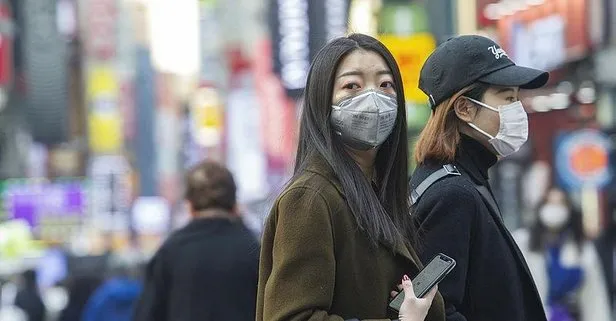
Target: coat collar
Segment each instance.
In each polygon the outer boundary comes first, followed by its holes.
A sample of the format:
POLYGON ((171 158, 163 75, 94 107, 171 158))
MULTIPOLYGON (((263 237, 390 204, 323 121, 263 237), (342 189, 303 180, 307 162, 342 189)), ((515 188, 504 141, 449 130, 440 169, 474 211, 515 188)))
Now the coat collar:
MULTIPOLYGON (((317 174, 325 178, 336 189, 343 199, 347 200, 344 191, 335 173, 329 164, 321 157, 314 156, 309 159, 308 165, 306 167, 306 171, 317 174)), ((406 245, 402 244, 398 244, 392 248, 390 246, 382 245, 392 249, 397 255, 404 257, 419 269, 422 267, 421 263, 414 251, 410 251, 406 245)))
POLYGON ((471 177, 475 182, 483 185, 487 185, 488 177, 488 170, 497 163, 497 158, 493 153, 480 143, 474 139, 468 136, 462 134, 460 143, 456 155, 456 163, 461 166, 471 177))

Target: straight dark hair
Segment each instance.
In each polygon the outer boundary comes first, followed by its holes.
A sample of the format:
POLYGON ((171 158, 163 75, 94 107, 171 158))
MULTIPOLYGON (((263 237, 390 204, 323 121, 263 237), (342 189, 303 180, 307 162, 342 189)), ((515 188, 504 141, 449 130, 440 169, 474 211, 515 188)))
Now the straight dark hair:
POLYGON ((322 48, 314 59, 309 72, 303 99, 303 108, 300 125, 299 138, 294 173, 291 183, 301 175, 315 156, 324 159, 336 175, 344 191, 346 199, 360 229, 364 231, 374 245, 380 243, 393 247, 399 244, 414 245, 416 236, 414 224, 409 213, 409 200, 407 186, 407 167, 408 157, 406 116, 404 94, 400 71, 392 55, 384 45, 374 38, 361 34, 354 34, 335 39, 322 48), (380 55, 391 70, 397 96, 398 113, 394 128, 390 136, 380 147, 375 160, 376 183, 378 192, 373 189, 371 180, 367 179, 359 167, 346 151, 344 145, 331 127, 330 118, 335 74, 342 59, 355 50, 365 50, 374 52, 380 55))

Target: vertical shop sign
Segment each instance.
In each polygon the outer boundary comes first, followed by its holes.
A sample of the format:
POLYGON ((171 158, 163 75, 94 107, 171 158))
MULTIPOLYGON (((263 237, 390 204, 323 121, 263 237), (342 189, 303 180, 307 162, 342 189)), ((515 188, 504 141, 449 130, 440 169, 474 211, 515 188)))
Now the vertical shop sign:
POLYGON ((427 103, 427 97, 418 87, 420 71, 423 64, 427 59, 430 54, 436 47, 436 41, 432 35, 427 33, 418 33, 408 36, 382 35, 379 38, 392 53, 399 65, 402 76, 405 98, 409 101, 415 103, 427 103))
POLYGON ((348 0, 271 0, 269 9, 271 37, 273 46, 273 66, 275 73, 279 75, 283 86, 289 96, 295 99, 300 96, 304 88, 312 59, 327 41, 346 34, 349 4, 348 0))
POLYGON ((221 143, 223 119, 222 106, 221 97, 216 89, 209 87, 200 87, 197 91, 194 97, 191 110, 193 134, 196 140, 201 146, 208 147, 216 147, 221 143))
POLYGON ((116 28, 118 15, 118 11, 117 0, 97 0, 95 1, 88 1, 86 5, 86 19, 87 23, 83 25, 87 30, 85 41, 88 58, 100 61, 108 61, 114 58, 116 54, 116 38, 117 32, 116 28))
POLYGON ((6 88, 13 82, 13 33, 12 12, 6 3, 0 3, 0 88, 6 88))
POLYGON ((87 101, 90 109, 88 120, 90 147, 91 151, 96 154, 110 154, 120 152, 123 145, 124 138, 122 130, 121 111, 119 104, 119 95, 120 97, 117 51, 118 42, 117 27, 119 20, 119 8, 117 0, 99 0, 87 2, 85 18, 87 18, 85 44, 86 53, 87 91, 87 101))
POLYGON ((405 97, 407 101, 417 104, 427 104, 427 97, 418 87, 420 71, 423 64, 431 53, 436 47, 436 41, 432 34, 427 32, 429 26, 426 16, 427 16, 422 4, 400 3, 393 3, 385 5, 381 10, 379 25, 379 38, 391 52, 399 66, 402 76, 405 97))
POLYGON ((255 85, 260 104, 260 123, 263 146, 267 154, 268 166, 268 177, 270 186, 276 188, 283 181, 287 168, 292 163, 296 142, 296 129, 297 125, 296 108, 286 94, 279 78, 272 71, 272 53, 270 43, 267 39, 263 39, 257 44, 254 67, 255 85))
POLYGON ((26 118, 29 122, 33 138, 38 142, 46 144, 54 144, 65 142, 68 138, 69 132, 68 87, 67 72, 68 50, 67 43, 57 28, 56 0, 20 0, 20 7, 23 18, 23 44, 24 76, 28 102, 25 109, 26 118))
POLYGON ((101 229, 113 231, 128 229, 129 216, 129 209, 132 189, 131 186, 131 172, 128 162, 121 156, 98 156, 93 158, 90 164, 90 173, 91 185, 90 194, 92 214, 93 218, 99 225, 101 229))
POLYGON ((224 36, 219 26, 220 22, 220 18, 219 7, 217 7, 215 1, 207 1, 200 4, 200 40, 201 62, 200 81, 212 84, 217 88, 223 88, 227 85, 224 55, 222 53, 223 38, 224 36))
POLYGON ((91 65, 88 71, 88 100, 90 104, 90 111, 88 125, 89 130, 90 148, 95 153, 111 153, 118 152, 122 145, 123 137, 121 127, 121 119, 118 106, 119 89, 116 74, 112 68, 105 66, 95 66, 91 65))
POLYGON ((267 197, 268 188, 267 183, 267 155, 263 143, 260 127, 262 123, 257 93, 254 89, 254 81, 252 72, 244 72, 234 76, 240 85, 230 90, 227 102, 226 116, 227 140, 227 163, 230 169, 236 176, 241 178, 238 182, 238 199, 241 204, 267 197))
POLYGON ((140 196, 157 196, 157 189, 156 162, 151 161, 156 158, 155 133, 155 85, 154 83, 156 75, 153 69, 150 52, 148 49, 141 47, 137 49, 137 70, 135 86, 136 97, 135 95, 136 111, 135 118, 136 130, 135 145, 137 164, 136 168, 140 171, 139 176, 140 196))

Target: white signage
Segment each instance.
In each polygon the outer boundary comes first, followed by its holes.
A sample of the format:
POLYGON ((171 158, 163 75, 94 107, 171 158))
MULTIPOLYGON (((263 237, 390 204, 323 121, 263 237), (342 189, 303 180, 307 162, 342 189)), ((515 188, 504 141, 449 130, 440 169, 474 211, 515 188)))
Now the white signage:
POLYGON ((291 90, 304 88, 310 66, 310 58, 309 35, 310 29, 309 25, 308 4, 308 0, 278 0, 279 33, 280 43, 278 46, 280 48, 281 78, 284 87, 291 90))

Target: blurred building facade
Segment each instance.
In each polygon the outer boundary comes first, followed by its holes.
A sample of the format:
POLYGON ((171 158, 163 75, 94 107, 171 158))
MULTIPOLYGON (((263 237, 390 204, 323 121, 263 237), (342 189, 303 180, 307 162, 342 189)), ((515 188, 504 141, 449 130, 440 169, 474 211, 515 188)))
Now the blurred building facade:
POLYGON ((595 235, 609 220, 603 209, 608 198, 616 198, 614 143, 616 135, 616 2, 612 0, 285 0, 95 0, 1 0, 0 9, 0 220, 22 219, 43 244, 80 243, 79 250, 87 254, 101 252, 109 242, 117 249, 133 248, 153 250, 170 229, 187 221, 182 199, 182 172, 201 158, 212 158, 228 164, 238 179, 239 197, 248 221, 257 233, 274 197, 291 173, 294 156, 301 96, 312 57, 330 39, 352 32, 368 33, 380 39, 391 49, 401 67, 405 89, 410 149, 430 114, 426 98, 417 88, 420 67, 432 50, 440 43, 457 34, 479 33, 496 39, 518 64, 547 69, 552 73, 550 85, 540 90, 524 93, 523 102, 530 115, 531 139, 521 152, 494 167, 494 185, 509 228, 531 223, 529 217, 542 193, 552 182, 566 189, 584 210, 588 234, 595 235))

